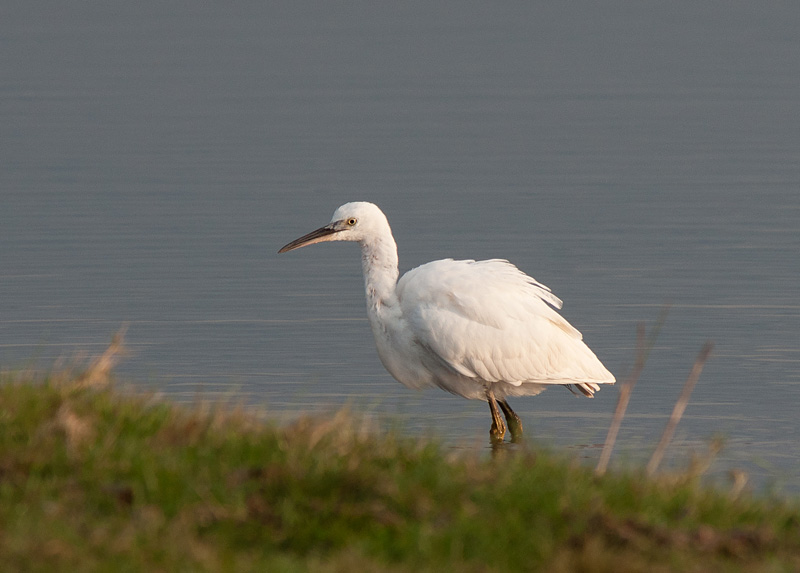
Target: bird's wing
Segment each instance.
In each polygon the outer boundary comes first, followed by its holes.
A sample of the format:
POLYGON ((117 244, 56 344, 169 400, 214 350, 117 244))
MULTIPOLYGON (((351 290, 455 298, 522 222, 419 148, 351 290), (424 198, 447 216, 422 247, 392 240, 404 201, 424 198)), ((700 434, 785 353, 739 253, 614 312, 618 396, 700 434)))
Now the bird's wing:
POLYGON ((448 259, 422 265, 406 273, 397 284, 397 291, 403 314, 418 343, 432 353, 444 364, 461 375, 490 382, 502 381, 518 386, 527 382, 554 384, 587 383, 595 390, 594 383, 613 382, 614 378, 582 341, 582 335, 554 310, 561 307, 561 301, 545 286, 518 270, 515 266, 504 260, 472 261, 456 261, 448 259))

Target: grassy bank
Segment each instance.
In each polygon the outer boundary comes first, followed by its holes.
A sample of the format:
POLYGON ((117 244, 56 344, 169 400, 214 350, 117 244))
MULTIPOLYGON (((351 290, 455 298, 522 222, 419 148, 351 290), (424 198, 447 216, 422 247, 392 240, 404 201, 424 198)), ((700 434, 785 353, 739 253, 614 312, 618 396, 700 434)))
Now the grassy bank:
POLYGON ((494 571, 517 570, 578 571, 738 570, 757 571, 800 570, 800 511, 798 504, 705 489, 691 479, 645 479, 642 472, 613 473, 597 479, 589 468, 547 452, 516 450, 487 459, 476 454, 454 453, 436 444, 373 431, 345 412, 321 419, 302 419, 288 427, 276 428, 250 413, 225 407, 181 407, 146 397, 121 394, 104 384, 96 368, 88 374, 61 374, 39 379, 31 375, 5 375, 0 386, 0 561, 3 571, 434 571, 494 571))

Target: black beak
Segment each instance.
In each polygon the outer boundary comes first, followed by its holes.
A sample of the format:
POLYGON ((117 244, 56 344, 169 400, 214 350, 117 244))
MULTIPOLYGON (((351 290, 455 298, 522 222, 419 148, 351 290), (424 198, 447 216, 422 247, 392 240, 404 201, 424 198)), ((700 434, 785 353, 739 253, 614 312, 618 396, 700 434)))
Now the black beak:
POLYGON ((299 238, 289 243, 280 249, 277 253, 283 253, 312 244, 329 240, 329 237, 339 231, 332 225, 326 225, 299 238))

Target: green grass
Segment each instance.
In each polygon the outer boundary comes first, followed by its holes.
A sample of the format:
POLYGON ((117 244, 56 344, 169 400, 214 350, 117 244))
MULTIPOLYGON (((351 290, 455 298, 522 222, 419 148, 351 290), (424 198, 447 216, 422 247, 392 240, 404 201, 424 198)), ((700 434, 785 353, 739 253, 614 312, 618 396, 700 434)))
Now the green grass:
POLYGON ((613 472, 597 479, 589 468, 558 454, 521 448, 492 457, 448 450, 434 442, 381 433, 345 411, 325 418, 304 418, 287 427, 275 427, 249 411, 223 406, 178 406, 146 396, 124 394, 90 376, 66 373, 40 378, 30 374, 5 375, 0 385, 0 562, 2 571, 557 571, 800 571, 800 509, 797 502, 707 489, 690 476, 646 480, 642 471, 613 472))

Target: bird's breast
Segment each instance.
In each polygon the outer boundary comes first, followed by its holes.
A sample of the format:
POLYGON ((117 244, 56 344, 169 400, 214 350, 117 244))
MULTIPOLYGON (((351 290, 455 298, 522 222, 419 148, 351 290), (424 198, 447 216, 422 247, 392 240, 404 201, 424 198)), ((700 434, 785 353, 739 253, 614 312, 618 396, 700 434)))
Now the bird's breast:
POLYGON ((423 350, 415 341, 412 333, 407 324, 399 314, 397 307, 374 307, 369 309, 369 316, 379 358, 386 369, 395 379, 410 388, 419 389, 436 385, 433 374, 427 366, 423 350))

